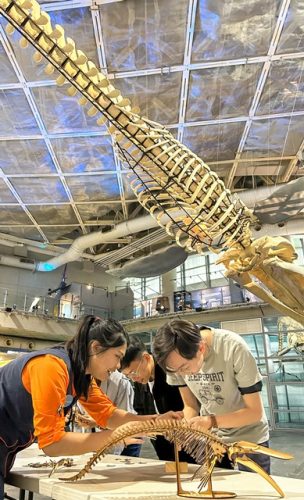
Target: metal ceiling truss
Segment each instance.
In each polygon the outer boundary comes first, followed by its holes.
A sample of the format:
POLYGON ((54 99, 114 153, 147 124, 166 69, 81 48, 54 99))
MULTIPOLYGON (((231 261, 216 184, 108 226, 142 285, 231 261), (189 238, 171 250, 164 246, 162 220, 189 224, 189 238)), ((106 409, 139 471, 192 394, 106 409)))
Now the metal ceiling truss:
MULTIPOLYGON (((295 155, 285 155, 265 157, 241 158, 253 122, 281 118, 290 118, 304 115, 304 111, 299 110, 260 115, 256 114, 272 63, 278 61, 304 59, 304 52, 295 52, 275 55, 291 1, 287 0, 282 1, 267 55, 242 58, 191 63, 191 58, 198 7, 198 0, 189 0, 188 6, 183 64, 145 69, 114 72, 109 72, 107 67, 106 52, 102 28, 100 5, 113 2, 113 0, 60 0, 51 2, 41 2, 42 10, 53 11, 86 7, 90 8, 99 66, 110 80, 177 73, 181 73, 181 85, 178 123, 169 123, 165 128, 177 130, 177 138, 182 142, 185 129, 191 128, 234 123, 244 123, 244 129, 234 158, 207 162, 211 166, 231 166, 225 180, 226 186, 232 188, 238 176, 238 169, 244 162, 247 166, 241 177, 254 174, 254 165, 265 166, 265 171, 259 170, 259 174, 266 184, 274 182, 267 174, 268 162, 277 162, 278 172, 271 171, 279 182, 287 182, 295 171, 304 149, 304 140, 295 155), (216 68, 251 65, 253 64, 263 64, 255 93, 252 100, 248 115, 225 118, 186 122, 186 108, 189 95, 189 80, 192 71, 216 68), (288 166, 284 165, 285 172, 280 172, 281 161, 288 161, 288 166), (249 162, 252 166, 248 167, 249 162)), ((4 31, 0 25, 0 39, 19 81, 0 85, 0 91, 22 89, 38 126, 40 134, 29 134, 0 137, 0 141, 31 140, 43 139, 57 172, 44 174, 36 172, 30 174, 8 173, 0 172, 0 176, 16 199, 16 203, 0 203, 0 206, 21 206, 44 240, 48 240, 42 228, 57 227, 64 227, 59 224, 39 224, 31 214, 30 207, 39 205, 39 202, 24 203, 9 179, 21 177, 36 178, 59 178, 69 202, 45 202, 46 206, 70 205, 79 224, 64 224, 68 229, 80 226, 84 234, 88 232, 88 227, 117 224, 113 218, 90 221, 84 221, 77 207, 87 205, 88 201, 75 201, 66 180, 76 173, 63 172, 53 147, 51 140, 56 139, 108 136, 108 132, 103 130, 48 133, 32 94, 31 88, 56 86, 55 79, 35 81, 27 81, 24 76, 4 31)), ((115 174, 117 179, 120 199, 112 199, 89 202, 93 206, 113 204, 117 205, 117 212, 122 212, 123 219, 129 219, 128 205, 135 201, 127 199, 124 186, 124 176, 130 172, 122 167, 113 144, 115 168, 105 171, 77 172, 77 177, 86 178, 92 176, 104 177, 115 174)), ((33 227, 29 224, 18 224, 18 227, 33 227)), ((1 224, 0 228, 10 227, 1 224)))
POLYGON ((86 7, 97 7, 108 3, 112 3, 121 2, 125 0, 54 0, 51 2, 43 1, 42 5, 44 10, 49 11, 54 11, 59 10, 61 11, 65 9, 77 8, 86 7))
MULTIPOLYGON (((18 204, 24 211, 30 219, 37 230, 45 241, 48 241, 45 235, 36 221, 24 203, 8 178, 0 167, 0 176, 3 180, 7 186, 9 190, 13 195, 18 202, 18 204)), ((7 54, 10 59, 12 65, 19 80, 22 78, 22 73, 21 73, 13 54, 11 50, 5 33, 2 27, 0 25, 0 39, 7 54)))
POLYGON ((189 79, 190 72, 189 67, 191 60, 191 56, 195 24, 197 4, 197 0, 190 0, 189 2, 187 23, 186 36, 186 42, 185 46, 183 70, 181 90, 179 111, 178 140, 182 142, 183 140, 183 130, 185 121, 187 100, 188 99, 189 79))
MULTIPOLYGON (((94 33, 96 44, 97 49, 98 59, 99 66, 105 75, 108 75, 107 65, 102 30, 100 16, 98 5, 95 3, 91 8, 91 13, 93 24, 94 33)), ((117 179, 122 207, 122 211, 124 220, 128 219, 128 212, 122 177, 122 169, 120 161, 113 143, 113 137, 112 139, 112 143, 116 168, 115 172, 117 179)))
POLYGON ((292 158, 284 174, 281 176, 280 181, 283 182, 288 182, 296 166, 299 161, 302 161, 302 158, 304 150, 304 140, 303 140, 294 158, 292 158))
MULTIPOLYGON (((193 63, 190 62, 186 65, 189 72, 198 70, 211 69, 234 66, 241 66, 262 63, 289 60, 304 59, 304 51, 281 54, 277 54, 251 57, 236 59, 232 59, 193 63)), ((114 72, 108 72, 107 76, 109 80, 117 79, 116 80, 136 77, 141 76, 164 75, 174 73, 182 73, 185 69, 185 64, 179 65, 165 66, 156 68, 114 72)), ((53 79, 45 79, 43 80, 28 81, 27 84, 30 87, 56 86, 56 81, 53 79)), ((9 83, 5 84, 0 84, 0 89, 9 89, 22 88, 21 83, 9 83)), ((96 48, 98 52, 103 51, 102 47, 96 48)), ((187 35, 187 39, 191 38, 191 31, 187 35)), ((105 73, 107 68, 100 67, 105 73)), ((191 45, 188 41, 188 47, 191 45)))
POLYGON ((291 0, 283 0, 278 17, 268 52, 267 56, 268 60, 265 61, 260 76, 256 90, 249 112, 249 116, 246 122, 244 130, 237 150, 235 160, 224 182, 228 189, 232 187, 234 178, 236 174, 238 163, 244 148, 252 123, 252 118, 255 114, 258 107, 270 68, 271 64, 271 60, 277 48, 280 37, 288 11, 291 0))
MULTIPOLYGON (((83 222, 64 177, 59 163, 44 125, 43 121, 31 92, 27 85, 27 83, 23 76, 22 71, 12 50, 10 50, 10 45, 5 32, 0 25, 0 40, 16 74, 17 77, 21 85, 30 108, 34 116, 38 127, 45 142, 48 151, 52 159, 52 160, 70 203, 70 205, 73 209, 75 215, 84 234, 86 234, 87 230, 83 222)), ((15 190, 8 181, 7 184, 10 188, 11 191, 19 202, 23 209, 31 220, 45 241, 50 242, 41 229, 40 226, 31 214, 25 204, 15 190)))

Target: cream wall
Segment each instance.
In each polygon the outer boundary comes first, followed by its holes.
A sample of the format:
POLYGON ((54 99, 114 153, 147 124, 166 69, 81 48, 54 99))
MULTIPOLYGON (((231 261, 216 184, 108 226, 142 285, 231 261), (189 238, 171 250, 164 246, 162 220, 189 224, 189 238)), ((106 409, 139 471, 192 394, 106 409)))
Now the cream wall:
MULTIPOLYGON (((97 306, 104 307, 110 310, 112 315, 121 319, 123 311, 128 319, 132 313, 133 307, 133 292, 126 294, 122 292, 122 287, 127 286, 117 278, 109 275, 100 269, 95 267, 94 272, 84 272, 82 263, 76 262, 74 263, 69 263, 67 267, 67 276, 66 281, 68 285, 72 282, 88 284, 89 283, 93 284, 96 289, 96 293, 87 292, 85 298, 86 304, 91 304, 97 306), (107 289, 110 295, 105 292, 107 291, 101 289, 107 289)), ((24 269, 0 265, 0 307, 6 306, 11 307, 15 304, 21 309, 24 302, 24 296, 27 295, 27 309, 34 296, 47 297, 48 288, 54 289, 59 287, 62 277, 63 271, 63 267, 51 272, 44 273, 40 272, 34 272, 24 269)))

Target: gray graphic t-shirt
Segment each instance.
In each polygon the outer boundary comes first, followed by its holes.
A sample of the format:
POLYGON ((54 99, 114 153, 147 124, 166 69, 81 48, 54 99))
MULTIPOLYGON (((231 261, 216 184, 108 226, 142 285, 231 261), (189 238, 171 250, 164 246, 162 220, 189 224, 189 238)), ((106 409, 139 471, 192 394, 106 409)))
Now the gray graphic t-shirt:
MULTIPOLYGON (((242 395, 239 388, 248 388, 259 382, 262 378, 257 368, 256 363, 245 342, 238 334, 222 329, 213 329, 213 340, 211 349, 199 372, 191 375, 167 374, 167 381, 169 385, 187 386, 201 404, 200 415, 221 415, 235 411, 245 407, 242 395)), ((269 439, 269 429, 265 412, 261 420, 257 423, 237 428, 222 428, 218 430, 218 434, 225 442, 230 443, 242 440, 251 441, 255 443, 263 443, 269 439)))

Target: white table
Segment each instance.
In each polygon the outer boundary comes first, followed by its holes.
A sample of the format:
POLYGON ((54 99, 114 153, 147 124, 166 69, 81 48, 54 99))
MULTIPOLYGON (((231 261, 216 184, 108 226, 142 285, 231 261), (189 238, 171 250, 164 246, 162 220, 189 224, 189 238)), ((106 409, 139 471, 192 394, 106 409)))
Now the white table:
MULTIPOLYGON (((35 447, 20 453, 6 482, 21 489, 42 494, 56 500, 149 500, 176 500, 181 498, 176 495, 176 481, 175 474, 166 474, 164 468, 164 462, 148 459, 107 455, 81 481, 70 483, 60 481, 59 477, 70 476, 79 470, 86 462, 90 455, 73 457, 76 465, 70 468, 60 470, 48 479, 50 468, 35 469, 28 466, 29 462, 45 462, 49 458, 44 456, 35 447)), ((237 499, 256 500, 267 500, 278 498, 278 494, 263 478, 256 474, 218 469, 213 473, 213 489, 219 491, 231 491, 237 493, 237 499)), ((285 493, 286 500, 304 500, 304 480, 282 477, 273 477, 285 493)), ((190 482, 191 473, 198 467, 190 464, 189 468, 190 474, 183 474, 183 487, 187 490, 197 491, 198 481, 190 482)))

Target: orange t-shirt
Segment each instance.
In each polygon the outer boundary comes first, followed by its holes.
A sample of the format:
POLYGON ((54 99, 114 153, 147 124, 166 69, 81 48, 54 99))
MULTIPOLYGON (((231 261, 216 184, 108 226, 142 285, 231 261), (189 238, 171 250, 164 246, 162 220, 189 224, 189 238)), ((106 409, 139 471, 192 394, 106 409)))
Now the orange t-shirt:
MULTIPOLYGON (((39 448, 43 448, 61 439, 65 433, 65 420, 63 409, 66 400, 67 390, 69 383, 69 376, 66 364, 62 359, 50 354, 35 357, 29 360, 22 372, 22 382, 26 390, 31 394, 34 413, 33 426, 34 424, 34 435, 37 436, 39 448)), ((108 420, 116 408, 109 398, 106 396, 94 382, 89 389, 88 399, 78 398, 82 405, 98 425, 105 428, 108 420)), ((73 395, 76 394, 73 387, 73 395)))

